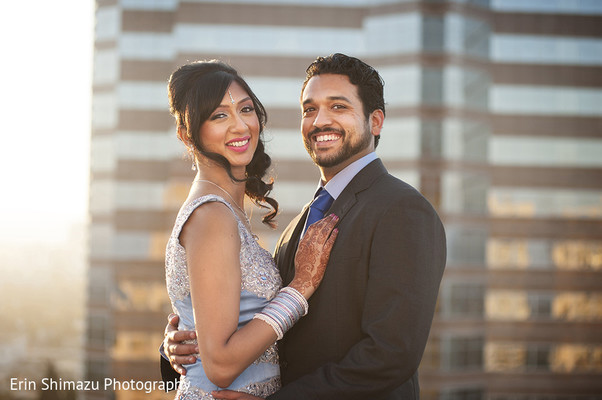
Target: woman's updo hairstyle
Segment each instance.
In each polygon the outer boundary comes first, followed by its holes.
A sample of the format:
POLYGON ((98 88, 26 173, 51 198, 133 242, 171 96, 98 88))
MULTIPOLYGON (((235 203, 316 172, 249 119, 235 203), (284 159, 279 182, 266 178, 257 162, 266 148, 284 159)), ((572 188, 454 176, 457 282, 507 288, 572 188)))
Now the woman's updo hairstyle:
POLYGON ((170 112, 175 118, 178 129, 184 129, 186 137, 182 139, 194 158, 194 151, 216 162, 224 168, 233 181, 245 182, 245 193, 257 205, 264 208, 271 206, 272 210, 263 217, 263 222, 273 227, 273 220, 278 211, 278 204, 276 200, 267 196, 273 187, 273 178, 267 183, 262 180, 271 164, 271 159, 265 152, 263 137, 263 130, 267 121, 267 115, 264 107, 245 81, 232 67, 218 60, 198 61, 181 66, 171 75, 168 85, 168 93, 170 108, 170 112), (211 115, 220 104, 228 88, 232 82, 237 82, 248 94, 252 100, 260 125, 258 145, 251 162, 246 168, 246 178, 242 180, 235 178, 232 173, 230 164, 226 158, 219 154, 206 151, 201 142, 199 133, 202 125, 211 115))

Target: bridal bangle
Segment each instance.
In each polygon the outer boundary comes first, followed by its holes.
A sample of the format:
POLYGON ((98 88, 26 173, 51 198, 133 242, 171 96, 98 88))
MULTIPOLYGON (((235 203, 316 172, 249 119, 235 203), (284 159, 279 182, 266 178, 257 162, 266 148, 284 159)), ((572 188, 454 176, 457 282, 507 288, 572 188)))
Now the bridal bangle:
POLYGON ((254 315, 253 319, 260 319, 272 327, 277 335, 278 340, 282 339, 283 335, 302 317, 308 313, 308 304, 306 299, 296 289, 287 286, 279 291, 279 292, 274 298, 261 312, 254 315))

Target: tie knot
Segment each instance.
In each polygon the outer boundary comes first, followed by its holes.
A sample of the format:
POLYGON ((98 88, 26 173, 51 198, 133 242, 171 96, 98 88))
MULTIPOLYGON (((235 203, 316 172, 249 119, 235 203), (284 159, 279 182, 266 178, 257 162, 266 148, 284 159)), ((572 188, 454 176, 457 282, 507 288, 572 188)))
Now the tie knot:
POLYGON ((334 199, 325 189, 321 188, 316 197, 310 205, 310 209, 303 232, 305 232, 310 225, 316 222, 324 217, 324 213, 329 209, 332 204, 334 199))
POLYGON ((327 211, 330 207, 334 199, 328 192, 326 189, 322 189, 312 203, 310 207, 319 210, 323 215, 325 211, 327 211))

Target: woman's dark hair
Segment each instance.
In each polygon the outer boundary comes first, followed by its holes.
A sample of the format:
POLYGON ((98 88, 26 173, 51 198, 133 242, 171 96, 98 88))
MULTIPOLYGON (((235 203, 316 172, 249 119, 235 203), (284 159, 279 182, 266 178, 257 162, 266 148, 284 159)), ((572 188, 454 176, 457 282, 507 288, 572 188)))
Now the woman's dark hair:
POLYGON ((245 193, 257 205, 264 208, 271 206, 272 210, 263 217, 263 222, 272 227, 276 226, 273 221, 278 211, 278 204, 276 200, 267 196, 273 187, 273 177, 268 183, 264 182, 263 178, 271 164, 271 158, 266 154, 263 139, 263 132, 267 119, 267 115, 264 107, 245 81, 232 67, 218 60, 198 61, 182 66, 172 73, 168 85, 168 94, 171 114, 176 118, 176 126, 185 128, 186 133, 189 143, 185 143, 190 150, 190 145, 202 155, 216 162, 224 168, 232 180, 238 182, 245 182, 245 193), (260 125, 258 145, 250 163, 246 168, 246 178, 241 180, 233 176, 230 164, 226 158, 219 154, 206 151, 201 142, 199 133, 202 125, 210 116, 220 104, 228 88, 232 82, 237 82, 248 94, 252 100, 260 125))
MULTIPOLYGON (((347 76, 352 84, 358 87, 358 95, 362 103, 365 119, 374 111, 380 109, 385 115, 384 88, 384 81, 376 70, 371 66, 356 58, 339 53, 335 53, 326 57, 318 57, 306 70, 306 77, 303 83, 301 92, 302 94, 309 80, 316 75, 325 74, 335 74, 347 76)), ((375 149, 378 144, 380 135, 374 137, 375 149)))

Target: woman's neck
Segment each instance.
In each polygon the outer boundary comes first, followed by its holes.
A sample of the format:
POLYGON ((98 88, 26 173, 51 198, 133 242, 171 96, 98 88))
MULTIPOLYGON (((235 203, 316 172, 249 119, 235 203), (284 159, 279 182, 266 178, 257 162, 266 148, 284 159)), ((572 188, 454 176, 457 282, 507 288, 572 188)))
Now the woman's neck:
MULTIPOLYGON (((199 168, 195 177, 194 182, 200 184, 205 184, 208 186, 200 186, 204 189, 219 193, 220 189, 227 192, 239 205, 244 204, 245 186, 245 182, 239 182, 233 181, 224 169, 220 167, 218 171, 216 168, 199 168)), ((192 189, 194 190, 194 184, 192 189)), ((222 196, 225 193, 221 193, 222 196)))

